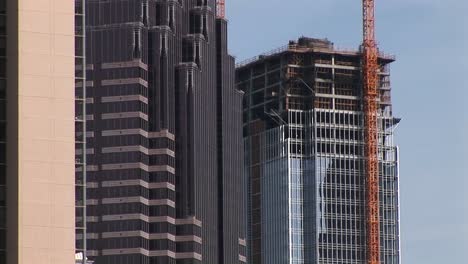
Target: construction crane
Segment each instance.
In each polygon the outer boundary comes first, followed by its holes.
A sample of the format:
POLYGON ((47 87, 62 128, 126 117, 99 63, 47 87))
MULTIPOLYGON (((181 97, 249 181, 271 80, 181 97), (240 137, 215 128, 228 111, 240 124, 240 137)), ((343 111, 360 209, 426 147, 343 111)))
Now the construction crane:
POLYGON ((216 3, 216 14, 217 18, 225 19, 225 0, 217 0, 216 3))
POLYGON ((363 0, 363 42, 362 46, 363 56, 363 85, 364 105, 365 125, 364 132, 365 138, 366 172, 366 214, 367 236, 367 264, 380 264, 380 241, 379 188, 378 139, 378 129, 377 125, 378 119, 378 107, 377 103, 378 89, 378 50, 375 35, 375 0, 363 0))

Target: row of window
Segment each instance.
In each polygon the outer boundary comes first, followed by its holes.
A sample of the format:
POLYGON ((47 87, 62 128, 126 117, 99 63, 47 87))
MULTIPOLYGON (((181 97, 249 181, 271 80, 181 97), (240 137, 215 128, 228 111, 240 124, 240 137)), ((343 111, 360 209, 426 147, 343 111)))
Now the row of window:
MULTIPOLYGON (((148 71, 140 67, 135 67, 130 67, 124 68, 120 68, 102 69, 99 73, 99 78, 102 80, 109 80, 133 78, 138 78, 142 79, 146 81, 148 80, 148 71)), ((92 77, 93 72, 94 71, 89 71, 92 77)))
POLYGON ((328 248, 324 246, 326 248, 319 248, 319 262, 322 263, 333 263, 331 262, 340 263, 349 263, 344 261, 348 260, 351 260, 364 262, 366 259, 366 255, 364 250, 362 249, 359 250, 355 249, 348 250, 328 248))
POLYGON ((103 113, 111 113, 134 112, 141 112, 147 114, 148 114, 148 104, 145 103, 140 101, 120 101, 118 102, 104 103, 97 105, 99 104, 92 104, 88 105, 88 114, 93 114, 96 110, 100 110, 103 113), (94 108, 99 108, 95 110, 94 108))
MULTIPOLYGON (((173 168, 177 167, 176 166, 174 157, 167 155, 153 155, 149 156, 142 152, 121 152, 117 153, 108 153, 100 155, 88 155, 88 164, 108 164, 131 163, 141 163, 150 166, 154 166, 167 165, 173 168)), ((2 156, 0 154, 0 163, 2 156)), ((0 148, 1 150, 1 143, 0 148)))
POLYGON ((142 180, 149 183, 155 182, 153 183, 167 182, 175 184, 175 174, 166 171, 156 172, 148 172, 141 169, 122 169, 124 170, 102 171, 88 171, 88 182, 114 181, 129 180, 142 180))
POLYGON ((108 215, 134 214, 141 214, 152 217, 155 216, 169 216, 175 218, 175 208, 167 205, 150 206, 140 203, 120 203, 116 204, 103 204, 96 206, 88 205, 89 216, 108 215))
POLYGON ((111 187, 107 188, 102 187, 98 189, 88 189, 89 197, 91 199, 99 198, 103 199, 106 198, 129 197, 141 196, 142 197, 151 200, 167 199, 175 201, 175 192, 172 190, 164 188, 156 189, 148 189, 144 187, 140 186, 119 186, 115 187, 111 187))
MULTIPOLYGON (((108 96, 118 96, 137 95, 141 95, 148 98, 148 88, 140 84, 136 84, 115 85, 103 86, 98 89, 94 87, 87 87, 87 94, 88 98, 96 97, 96 101, 98 99, 103 95, 108 96)), ((88 76, 89 81, 93 79, 88 76)))
POLYGON ((199 226, 191 225, 174 225, 170 223, 166 222, 162 222, 150 223, 140 220, 127 220, 123 221, 109 221, 98 223, 88 223, 88 233, 120 232, 129 231, 142 231, 150 234, 167 233, 172 234, 178 236, 189 236, 193 235, 201 238, 201 229, 199 226))
MULTIPOLYGON (((148 121, 141 118, 119 118, 115 119, 107 119, 101 120, 99 121, 99 125, 102 130, 108 130, 127 129, 134 129, 138 128, 143 130, 148 131, 148 121)), ((94 122, 87 122, 88 124, 94 122)))
MULTIPOLYGON (((148 138, 142 135, 136 134, 137 135, 108 136, 100 137, 99 142, 102 147, 128 146, 132 146, 139 145, 148 149, 168 149, 175 152, 175 142, 171 139, 165 137, 155 138, 148 138)), ((88 148, 92 148, 95 143, 94 138, 88 138, 88 148)), ((88 122, 88 129, 93 131, 93 124, 90 122, 88 122)))
MULTIPOLYGON (((100 256, 96 258, 90 257, 91 260, 96 260, 97 263, 102 264, 126 264, 131 263, 152 264, 201 264, 201 261, 194 259, 190 258, 184 259, 176 259, 166 256, 151 257, 140 254, 132 254, 124 255, 120 254, 118 255, 100 256)), ((0 261, 1 259, 1 251, 0 253, 0 261)))
POLYGON ((195 242, 175 242, 167 239, 149 240, 142 237, 126 237, 124 238, 111 238, 96 240, 88 240, 89 246, 92 248, 113 249, 134 248, 142 248, 148 250, 168 250, 174 252, 194 252, 201 253, 201 245, 195 242))

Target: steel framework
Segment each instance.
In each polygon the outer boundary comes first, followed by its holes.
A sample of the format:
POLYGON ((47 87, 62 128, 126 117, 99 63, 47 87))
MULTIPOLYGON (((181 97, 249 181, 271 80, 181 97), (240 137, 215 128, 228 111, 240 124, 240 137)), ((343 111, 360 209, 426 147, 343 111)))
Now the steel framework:
POLYGON ((367 226, 367 256, 369 264, 376 264, 380 263, 380 234, 379 227, 380 223, 379 218, 379 186, 378 151, 378 141, 377 137, 378 133, 377 121, 378 115, 377 96, 378 74, 377 76, 378 64, 378 51, 375 39, 375 4, 374 0, 363 0, 363 83, 364 105, 365 127, 364 132, 365 136, 366 174, 366 200, 367 214, 366 218, 367 226))

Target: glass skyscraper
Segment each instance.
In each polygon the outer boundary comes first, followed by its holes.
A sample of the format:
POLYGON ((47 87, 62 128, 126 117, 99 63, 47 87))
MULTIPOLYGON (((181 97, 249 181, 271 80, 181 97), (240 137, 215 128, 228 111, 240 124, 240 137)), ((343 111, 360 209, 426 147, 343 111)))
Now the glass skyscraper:
MULTIPOLYGON (((245 92, 243 112, 246 161, 245 173, 248 179, 248 246, 249 263, 255 264, 316 263, 366 263, 366 227, 364 150, 360 52, 337 50, 330 41, 302 38, 295 42, 290 42, 287 46, 239 64, 237 68, 237 87, 245 92)), ((399 120, 392 115, 388 64, 395 59, 380 53, 379 90, 379 141, 381 264, 400 264, 399 254, 398 191, 398 161, 397 149, 393 141, 393 132, 399 120)))

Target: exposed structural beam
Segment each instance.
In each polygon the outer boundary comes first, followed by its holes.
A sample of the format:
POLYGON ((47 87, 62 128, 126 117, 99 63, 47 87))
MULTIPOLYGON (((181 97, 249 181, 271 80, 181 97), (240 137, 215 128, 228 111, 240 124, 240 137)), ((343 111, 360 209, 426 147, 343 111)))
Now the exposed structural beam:
POLYGON ((225 17, 225 0, 217 0, 216 5, 217 9, 216 14, 217 18, 219 18, 224 19, 225 17))
POLYGON ((273 109, 270 109, 270 112, 265 112, 267 111, 263 112, 271 118, 271 119, 279 125, 286 125, 287 127, 288 123, 281 117, 281 115, 273 109), (273 116, 277 117, 278 119, 279 120, 274 119, 273 116))
POLYGON ((296 77, 296 79, 300 81, 300 82, 306 86, 306 88, 308 88, 315 96, 316 92, 315 89, 310 86, 301 78, 300 77, 296 77))
POLYGON ((377 125, 378 117, 378 107, 377 102, 378 86, 378 77, 377 73, 378 67, 378 51, 375 39, 375 11, 374 0, 363 0, 363 91, 364 97, 365 133, 366 177, 366 202, 367 246, 367 260, 368 264, 380 264, 380 240, 379 189, 378 146, 378 129, 377 125))

